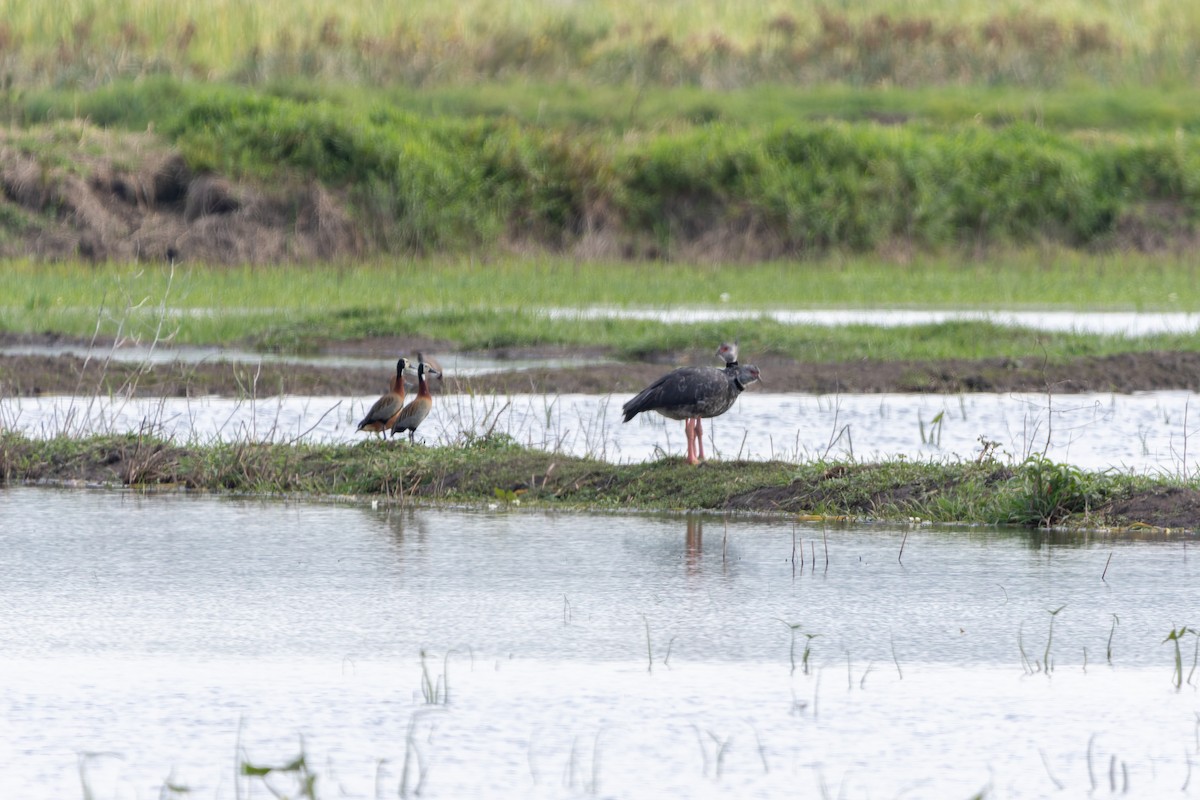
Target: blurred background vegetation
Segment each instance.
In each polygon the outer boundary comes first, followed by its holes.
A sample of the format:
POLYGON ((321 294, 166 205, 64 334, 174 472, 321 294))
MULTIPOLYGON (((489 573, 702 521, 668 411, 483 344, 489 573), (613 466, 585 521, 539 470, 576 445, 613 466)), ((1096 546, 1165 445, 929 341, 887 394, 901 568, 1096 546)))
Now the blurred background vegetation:
MULTIPOLYGON (((901 0, 742 3, 684 0, 385 2, 381 0, 192 0, 178 3, 3 0, 0 18, 0 114, 9 124, 0 146, 38 166, 1 174, 0 220, 10 241, 79 213, 80 202, 55 192, 70 175, 96 184, 95 168, 79 152, 101 141, 90 131, 147 132, 182 157, 189 179, 213 173, 276 191, 317 182, 343 207, 353 233, 321 258, 379 253, 559 252, 582 258, 756 261, 847 251, 902 258, 947 248, 974 256, 1000 248, 1049 245, 1085 251, 1191 252, 1200 205, 1200 6, 1167 2, 905 2, 901 0)), ((136 174, 144 145, 117 136, 93 154, 136 174)))

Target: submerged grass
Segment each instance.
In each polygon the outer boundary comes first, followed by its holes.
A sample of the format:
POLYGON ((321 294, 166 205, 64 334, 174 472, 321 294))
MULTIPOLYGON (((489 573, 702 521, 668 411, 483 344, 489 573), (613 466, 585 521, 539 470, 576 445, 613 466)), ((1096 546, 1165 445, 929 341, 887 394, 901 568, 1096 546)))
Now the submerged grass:
POLYGON ((413 447, 372 440, 350 445, 231 443, 184 446, 140 434, 41 439, 0 432, 0 478, 9 483, 82 482, 126 486, 145 491, 183 489, 257 494, 371 498, 395 504, 424 503, 498 505, 497 497, 506 498, 505 507, 612 510, 715 510, 885 520, 1002 524, 1019 521, 1027 525, 1101 525, 1133 522, 1105 516, 1111 501, 1164 486, 1180 486, 1180 480, 1108 473, 1094 476, 1093 503, 1086 508, 1065 510, 1052 519, 1020 517, 1013 510, 1030 506, 1030 466, 1008 466, 995 462, 918 463, 904 459, 870 463, 849 461, 775 462, 712 461, 697 469, 675 457, 637 464, 617 464, 520 447, 504 435, 476 439, 464 447, 413 447))

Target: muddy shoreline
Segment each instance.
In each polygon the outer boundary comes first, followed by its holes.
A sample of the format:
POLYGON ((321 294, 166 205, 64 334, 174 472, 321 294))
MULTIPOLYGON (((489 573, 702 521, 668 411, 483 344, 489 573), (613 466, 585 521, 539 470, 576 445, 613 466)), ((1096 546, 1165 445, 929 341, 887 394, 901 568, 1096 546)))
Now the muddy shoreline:
MULTIPOLYGON (((196 363, 173 361, 152 364, 113 359, 111 345, 91 344, 88 358, 72 355, 0 355, 0 396, 32 396, 54 394, 128 393, 137 396, 270 396, 283 394, 305 396, 369 395, 387 390, 391 362, 398 355, 432 350, 430 341, 364 340, 332 343, 317 354, 359 360, 379 359, 379 367, 260 361, 224 361, 216 358, 196 363)), ((1156 390, 1200 390, 1200 352, 1145 352, 1081 358, 1051 364, 1040 358, 924 361, 872 361, 816 363, 769 355, 752 358, 763 372, 763 391, 826 394, 842 393, 1085 392, 1127 393, 1156 390)), ((482 375, 457 376, 450 370, 432 389, 439 393, 497 393, 598 394, 635 392, 676 365, 712 362, 707 353, 664 353, 649 363, 606 363, 564 367, 503 370, 503 362, 533 359, 605 358, 604 351, 543 347, 534 349, 508 349, 459 355, 495 359, 502 370, 482 375)), ((89 345, 57 337, 0 336, 0 347, 58 344, 89 345)), ((440 349, 435 355, 447 364, 454 362, 454 354, 440 349)))

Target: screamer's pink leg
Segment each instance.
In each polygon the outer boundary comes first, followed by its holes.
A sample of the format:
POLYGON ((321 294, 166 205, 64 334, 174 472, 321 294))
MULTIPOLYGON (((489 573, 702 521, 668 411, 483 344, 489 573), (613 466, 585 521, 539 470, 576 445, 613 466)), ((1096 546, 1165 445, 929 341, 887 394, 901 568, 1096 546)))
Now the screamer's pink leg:
POLYGON ((695 420, 690 418, 685 421, 685 435, 687 439, 687 460, 689 464, 694 464, 698 463, 695 450, 695 420))

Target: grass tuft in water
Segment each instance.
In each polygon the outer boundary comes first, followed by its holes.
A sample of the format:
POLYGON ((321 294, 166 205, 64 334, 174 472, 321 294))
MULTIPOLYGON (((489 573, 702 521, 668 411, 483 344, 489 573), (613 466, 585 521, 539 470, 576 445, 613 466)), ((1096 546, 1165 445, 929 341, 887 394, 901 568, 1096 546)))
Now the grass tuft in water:
POLYGON ((301 753, 292 761, 280 766, 270 766, 252 763, 242 754, 239 758, 239 774, 244 777, 258 779, 271 794, 277 797, 294 797, 306 800, 317 800, 316 788, 318 775, 309 769, 303 743, 301 739, 301 753), (271 776, 281 776, 294 787, 290 790, 281 790, 270 781, 271 776))
POLYGON ((1051 659, 1051 650, 1053 637, 1054 623, 1058 615, 1066 606, 1065 604, 1052 611, 1047 610, 1050 615, 1050 621, 1047 642, 1043 658, 1043 662, 1048 676, 1053 670, 1053 663, 1051 659))
MULTIPOLYGON (((1164 645, 1170 641, 1174 646, 1174 670, 1172 680, 1177 689, 1181 689, 1184 682, 1181 643, 1182 639, 1188 634, 1200 636, 1200 632, 1195 629, 1186 626, 1182 626, 1171 630, 1163 641, 1164 645)), ((1193 665, 1193 673, 1195 670, 1195 665, 1193 665)), ((1191 678, 1189 673, 1189 684, 1191 678)))
POLYGON ((450 695, 448 675, 448 661, 451 653, 447 652, 443 658, 443 672, 435 679, 431 676, 427 661, 427 653, 423 648, 420 652, 420 660, 422 673, 421 680, 421 692, 423 700, 426 705, 448 705, 450 701, 450 695))

